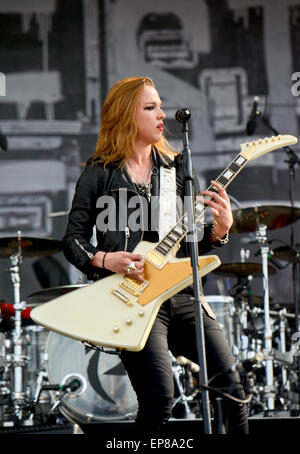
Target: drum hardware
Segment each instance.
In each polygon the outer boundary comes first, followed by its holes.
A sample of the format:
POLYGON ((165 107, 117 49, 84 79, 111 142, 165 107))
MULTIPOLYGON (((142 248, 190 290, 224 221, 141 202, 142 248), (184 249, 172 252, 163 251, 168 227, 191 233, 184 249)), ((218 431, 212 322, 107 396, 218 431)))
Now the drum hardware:
POLYGON ((18 254, 10 255, 10 259, 11 265, 9 270, 14 293, 14 303, 13 307, 15 311, 13 337, 13 354, 12 358, 13 376, 13 385, 12 400, 14 404, 15 414, 20 421, 22 418, 22 407, 25 401, 25 394, 23 390, 23 369, 25 365, 26 358, 22 354, 22 340, 21 317, 21 311, 25 309, 25 303, 20 301, 20 286, 19 265, 22 260, 21 251, 18 246, 18 254))
MULTIPOLYGON (((26 381, 26 374, 28 363, 30 358, 24 353, 24 340, 22 326, 22 318, 29 318, 30 310, 24 301, 21 301, 20 294, 20 265, 24 257, 26 258, 52 254, 61 251, 61 242, 48 238, 45 239, 41 238, 23 237, 18 230, 17 236, 0 238, 0 258, 8 258, 10 261, 10 266, 8 270, 13 288, 13 304, 5 305, 5 310, 13 322, 12 338, 10 344, 11 354, 6 356, 7 361, 6 368, 7 376, 12 383, 9 395, 9 402, 7 408, 7 419, 6 424, 13 424, 33 425, 32 417, 27 418, 28 411, 31 407, 30 398, 30 390, 25 389, 26 381), (12 377, 8 377, 10 369, 12 377)), ((6 393, 6 387, 2 385, 1 394, 6 393)), ((1 304, 1 313, 2 311, 2 302, 1 304)))
POLYGON ((267 405, 266 407, 267 411, 271 411, 275 410, 275 392, 273 372, 273 360, 271 355, 272 347, 272 331, 270 322, 269 293, 268 266, 268 260, 269 248, 266 231, 267 231, 267 226, 263 224, 258 224, 258 228, 256 231, 256 235, 258 242, 260 245, 260 251, 262 259, 263 275, 264 304, 264 320, 265 324, 264 337, 264 348, 263 352, 265 360, 265 373, 266 377, 265 396, 267 405))
POLYGON ((235 305, 235 316, 234 320, 235 336, 235 343, 238 348, 238 358, 242 361, 247 359, 251 350, 248 326, 248 316, 253 324, 253 319, 251 310, 254 307, 253 298, 251 287, 251 283, 253 279, 252 274, 243 279, 239 278, 238 283, 234 285, 231 289, 229 293, 234 297, 235 305), (250 307, 250 311, 248 311, 248 306, 250 307), (246 294, 246 297, 242 296, 246 294))
POLYGON ((181 356, 176 359, 169 350, 169 355, 171 359, 172 369, 173 376, 174 382, 178 396, 174 398, 172 408, 174 412, 178 404, 183 406, 184 411, 182 417, 189 419, 194 419, 195 415, 192 411, 188 402, 192 401, 193 399, 192 395, 187 396, 187 391, 186 387, 193 387, 192 380, 191 371, 188 370, 188 367, 184 367, 191 363, 194 365, 194 368, 197 368, 199 373, 199 366, 193 363, 186 358, 181 356), (187 380, 190 383, 186 383, 187 380))
POLYGON ((255 236, 260 246, 260 252, 262 260, 262 270, 264 297, 264 348, 266 384, 265 389, 266 411, 273 411, 275 408, 275 392, 273 372, 273 359, 271 354, 272 348, 272 332, 270 324, 270 316, 269 309, 270 305, 269 296, 269 284, 268 279, 269 269, 268 258, 270 251, 266 233, 267 229, 277 229, 293 223, 300 218, 300 209, 296 208, 293 206, 256 206, 235 210, 233 213, 233 225, 231 229, 231 233, 255 232, 255 236))

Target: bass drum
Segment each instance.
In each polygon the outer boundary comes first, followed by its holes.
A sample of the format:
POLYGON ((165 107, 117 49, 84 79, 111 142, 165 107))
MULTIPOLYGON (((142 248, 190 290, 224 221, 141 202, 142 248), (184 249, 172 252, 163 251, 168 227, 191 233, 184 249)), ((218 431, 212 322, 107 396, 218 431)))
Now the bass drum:
POLYGON ((118 355, 111 354, 87 348, 79 341, 51 332, 48 337, 46 349, 48 358, 46 367, 50 385, 70 385, 70 390, 65 393, 62 398, 52 392, 54 400, 61 399, 59 408, 62 414, 73 423, 81 423, 126 420, 135 418, 137 410, 137 399, 124 367, 118 355))

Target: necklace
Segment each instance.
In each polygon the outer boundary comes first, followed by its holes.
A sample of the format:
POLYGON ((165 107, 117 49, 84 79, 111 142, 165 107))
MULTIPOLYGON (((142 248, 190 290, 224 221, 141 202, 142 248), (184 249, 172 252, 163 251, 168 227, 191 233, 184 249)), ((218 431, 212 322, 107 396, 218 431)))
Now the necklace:
POLYGON ((153 166, 152 159, 148 171, 144 174, 144 178, 142 178, 138 175, 135 172, 129 161, 128 162, 126 166, 129 173, 137 190, 141 195, 146 195, 150 200, 151 194, 151 190, 152 186, 150 182, 151 177, 153 170, 153 166))

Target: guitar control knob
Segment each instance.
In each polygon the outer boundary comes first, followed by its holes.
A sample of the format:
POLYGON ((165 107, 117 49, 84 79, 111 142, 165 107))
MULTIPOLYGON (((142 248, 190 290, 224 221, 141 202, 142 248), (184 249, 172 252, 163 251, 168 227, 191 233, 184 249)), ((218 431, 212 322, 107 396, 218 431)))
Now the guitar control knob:
POLYGON ((128 318, 126 321, 127 326, 128 325, 131 325, 133 321, 132 319, 128 318))
POLYGON ((114 332, 117 333, 118 333, 120 329, 119 326, 114 326, 113 329, 114 332))
POLYGON ((141 317, 142 317, 146 314, 145 313, 143 310, 139 310, 141 311, 138 311, 138 315, 141 317))

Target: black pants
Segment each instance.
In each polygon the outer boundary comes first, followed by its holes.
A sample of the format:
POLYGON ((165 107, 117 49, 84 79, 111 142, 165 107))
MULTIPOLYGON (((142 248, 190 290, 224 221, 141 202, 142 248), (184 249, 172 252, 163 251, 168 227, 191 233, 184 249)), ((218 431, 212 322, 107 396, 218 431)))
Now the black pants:
MULTIPOLYGON (((144 349, 139 352, 124 352, 120 355, 138 399, 138 411, 136 423, 142 427, 157 430, 165 424, 171 416, 174 393, 174 382, 169 349, 175 357, 182 355, 193 361, 198 363, 197 346, 195 331, 195 310, 194 303, 189 295, 181 294, 163 303, 158 314, 144 349)), ((224 372, 210 384, 214 387, 223 387, 230 390, 230 394, 240 399, 246 399, 240 380, 239 374, 228 370, 235 362, 229 345, 219 324, 203 311, 203 319, 208 379, 220 372, 224 372)), ((229 399, 223 399, 223 413, 228 433, 238 433, 243 434, 248 433, 248 425, 247 414, 245 405, 229 399)))

